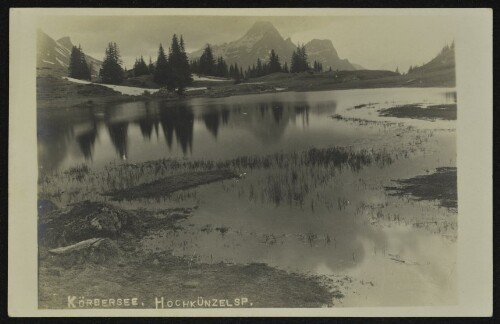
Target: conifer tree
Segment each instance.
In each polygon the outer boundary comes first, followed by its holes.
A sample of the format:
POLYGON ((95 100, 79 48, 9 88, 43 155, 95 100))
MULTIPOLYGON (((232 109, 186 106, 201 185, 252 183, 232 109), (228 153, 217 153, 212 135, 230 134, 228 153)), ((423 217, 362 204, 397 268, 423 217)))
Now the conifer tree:
POLYGON ((273 48, 270 53, 269 60, 269 69, 268 73, 270 73, 281 72, 281 64, 280 64, 278 55, 275 52, 273 48))
POLYGON ((69 65, 68 69, 69 77, 78 79, 91 80, 91 71, 89 66, 86 62, 85 55, 82 50, 80 45, 77 47, 73 46, 71 53, 69 65))
POLYGON ((215 61, 213 55, 212 50, 209 44, 208 43, 203 53, 200 58, 199 63, 199 70, 201 74, 208 75, 214 75, 215 71, 215 61))
POLYGON ((175 33, 172 37, 172 41, 169 53, 168 62, 170 68, 170 72, 167 78, 167 87, 171 90, 178 89, 178 92, 182 92, 184 88, 192 82, 191 73, 189 67, 189 62, 184 47, 184 42, 182 36, 178 39, 175 33))
POLYGON ((263 75, 263 68, 262 63, 259 57, 257 60, 256 69, 256 71, 255 72, 257 77, 259 77, 263 75))
POLYGON ((133 69, 134 73, 134 76, 138 76, 145 75, 149 74, 149 69, 144 60, 142 56, 140 58, 135 61, 133 69))
POLYGON ((184 87, 192 83, 193 80, 191 76, 191 73, 189 65, 189 60, 185 49, 185 45, 182 34, 180 37, 180 44, 179 42, 180 48, 179 59, 181 68, 180 71, 180 83, 178 86, 184 89, 184 87))
POLYGON ((227 64, 221 55, 217 60, 216 71, 216 76, 223 77, 228 77, 229 73, 227 64))
POLYGON ((122 61, 121 60, 118 47, 115 42, 110 42, 107 47, 105 51, 105 55, 100 73, 101 78, 104 83, 118 84, 122 82, 124 76, 123 74, 123 70, 121 66, 122 61))
POLYGON ((293 73, 299 73, 307 71, 309 68, 306 51, 304 45, 299 45, 296 50, 292 54, 291 66, 290 71, 293 73))
POLYGON ((152 62, 151 56, 149 59, 148 70, 150 74, 154 74, 155 67, 153 63, 152 62))
POLYGON ((160 44, 159 47, 158 53, 158 57, 156 63, 154 74, 154 81, 158 84, 162 86, 166 85, 168 77, 169 71, 168 63, 162 44, 160 44))
POLYGON ((282 72, 289 73, 289 71, 288 67, 287 62, 285 62, 282 70, 284 71, 282 72))
POLYGON ((200 73, 199 68, 199 60, 195 59, 194 59, 190 61, 190 69, 191 73, 200 73))

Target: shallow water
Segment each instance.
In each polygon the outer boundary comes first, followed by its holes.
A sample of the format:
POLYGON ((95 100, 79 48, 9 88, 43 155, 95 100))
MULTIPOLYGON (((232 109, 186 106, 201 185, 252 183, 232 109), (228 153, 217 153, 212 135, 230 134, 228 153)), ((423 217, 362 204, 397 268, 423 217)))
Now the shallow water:
MULTIPOLYGON (((381 109, 392 104, 417 103, 442 103, 451 101, 449 93, 453 89, 380 89, 275 93, 211 99, 199 98, 174 103, 164 102, 142 102, 124 103, 108 107, 103 111, 84 109, 40 113, 38 117, 38 157, 41 170, 48 171, 67 168, 84 163, 99 167, 111 161, 121 161, 138 162, 160 158, 177 157, 196 159, 224 159, 244 155, 263 154, 285 151, 301 150, 312 146, 320 148, 335 145, 354 145, 365 142, 377 135, 377 131, 369 128, 356 129, 345 123, 332 124, 329 117, 335 114, 345 114, 365 118, 378 118, 376 112, 369 109, 348 109, 360 104, 378 103, 381 109)), ((436 123, 448 128, 451 123, 422 121, 429 127, 437 127, 436 123)), ((411 121, 413 125, 420 121, 411 121)))
MULTIPOLYGON (((441 207, 437 201, 420 201, 388 195, 383 187, 394 186, 393 180, 413 177, 431 172, 439 167, 456 166, 456 138, 454 121, 435 121, 379 117, 377 110, 397 105, 421 103, 425 105, 455 102, 454 89, 381 89, 265 94, 212 99, 198 98, 179 103, 128 103, 110 107, 102 113, 90 110, 64 113, 58 116, 39 116, 39 162, 43 170, 63 170, 82 163, 92 165, 96 170, 113 161, 139 162, 161 158, 212 159, 221 160, 244 156, 301 151, 313 147, 350 146, 353 150, 368 149, 387 152, 393 159, 390 163, 364 165, 360 169, 346 168, 334 171, 320 168, 298 169, 299 183, 309 186, 301 203, 270 201, 265 193, 271 180, 287 175, 289 169, 243 169, 245 175, 240 178, 202 186, 187 191, 186 198, 122 202, 121 207, 157 209, 182 205, 198 207, 191 218, 184 221, 183 229, 172 231, 160 230, 142 241, 144 249, 154 251, 167 251, 209 263, 221 262, 238 263, 263 262, 281 269, 329 276, 338 281, 345 296, 340 302, 343 306, 395 306, 452 304, 457 302, 456 272, 456 211, 441 207), (335 114, 342 115, 342 121, 330 117, 335 114)), ((91 188, 80 188, 78 194, 86 199, 103 199, 91 188)))

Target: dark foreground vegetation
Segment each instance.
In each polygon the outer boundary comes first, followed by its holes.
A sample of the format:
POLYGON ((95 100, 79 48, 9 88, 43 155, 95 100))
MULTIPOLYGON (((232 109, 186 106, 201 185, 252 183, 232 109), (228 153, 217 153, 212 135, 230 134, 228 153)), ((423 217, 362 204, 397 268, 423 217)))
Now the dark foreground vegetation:
POLYGON ((432 120, 436 119, 447 120, 457 120, 457 104, 448 104, 432 105, 427 107, 423 107, 417 104, 408 104, 410 105, 405 105, 388 108, 383 110, 379 111, 380 116, 389 117, 407 118, 422 119, 428 119, 432 120))
POLYGON ((237 174, 228 170, 216 170, 212 171, 206 171, 190 172, 171 176, 153 181, 153 182, 143 184, 125 189, 112 191, 112 192, 105 193, 117 200, 124 199, 151 198, 165 196, 177 191, 192 188, 201 185, 213 182, 237 177, 237 174))
POLYGON ((390 191, 392 195, 401 196, 409 196, 417 200, 437 200, 442 207, 453 209, 457 209, 457 169, 454 167, 443 167, 441 168, 437 168, 435 172, 427 175, 422 175, 407 179, 397 180, 396 183, 400 186, 394 187, 386 187, 386 190, 390 191))

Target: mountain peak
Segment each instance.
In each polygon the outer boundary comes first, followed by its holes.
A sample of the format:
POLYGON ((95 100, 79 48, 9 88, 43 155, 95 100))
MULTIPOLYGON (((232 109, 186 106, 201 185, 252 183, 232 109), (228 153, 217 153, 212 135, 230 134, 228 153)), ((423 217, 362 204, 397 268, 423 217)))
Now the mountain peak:
POLYGON ((334 48, 333 45, 332 41, 328 39, 312 39, 311 41, 306 44, 306 46, 308 45, 315 46, 319 46, 327 48, 334 48))
MULTIPOLYGON (((236 63, 244 68, 254 65, 258 59, 266 62, 269 58, 269 54, 273 49, 279 57, 282 64, 286 62, 290 65, 292 53, 296 50, 296 46, 288 36, 285 40, 271 22, 265 21, 256 21, 250 28, 245 35, 234 41, 212 47, 213 52, 216 57, 221 56, 230 64, 236 63)), ((306 51, 311 65, 315 60, 322 63, 324 68, 332 67, 332 69, 347 70, 354 70, 355 68, 346 60, 340 59, 331 41, 327 40, 314 39, 306 44, 306 51)), ((202 54, 204 49, 201 49, 190 54, 190 58, 199 58, 202 54)))
POLYGON ((265 34, 275 34, 281 36, 278 31, 274 26, 273 24, 267 21, 258 21, 254 23, 254 24, 248 31, 245 36, 256 35, 261 36, 265 34))
POLYGON ((57 40, 57 42, 67 48, 67 49, 71 50, 73 46, 73 42, 72 44, 70 37, 66 36, 57 40))

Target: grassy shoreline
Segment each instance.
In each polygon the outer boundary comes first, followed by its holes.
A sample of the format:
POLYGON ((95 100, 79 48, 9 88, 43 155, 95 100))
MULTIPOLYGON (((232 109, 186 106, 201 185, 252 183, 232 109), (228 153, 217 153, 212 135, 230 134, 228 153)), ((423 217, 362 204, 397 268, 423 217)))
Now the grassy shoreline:
MULTIPOLYGON (((318 91, 407 87, 455 87, 454 71, 447 70, 418 75, 398 75, 388 71, 366 71, 343 71, 312 74, 307 73, 297 74, 276 73, 237 84, 231 81, 225 82, 217 82, 195 81, 191 86, 196 87, 206 87, 206 90, 198 90, 187 92, 182 95, 171 93, 156 93, 152 95, 147 94, 136 96, 122 94, 113 90, 97 84, 78 84, 62 79, 62 75, 52 74, 46 71, 39 71, 37 77, 37 106, 39 110, 76 108, 85 107, 99 107, 117 103, 138 101, 161 100, 178 101, 193 98, 208 98, 227 97, 252 94, 260 94, 287 91, 301 92, 308 91, 318 91)), ((144 86, 153 87, 150 80, 127 80, 121 85, 140 87, 144 86)))

